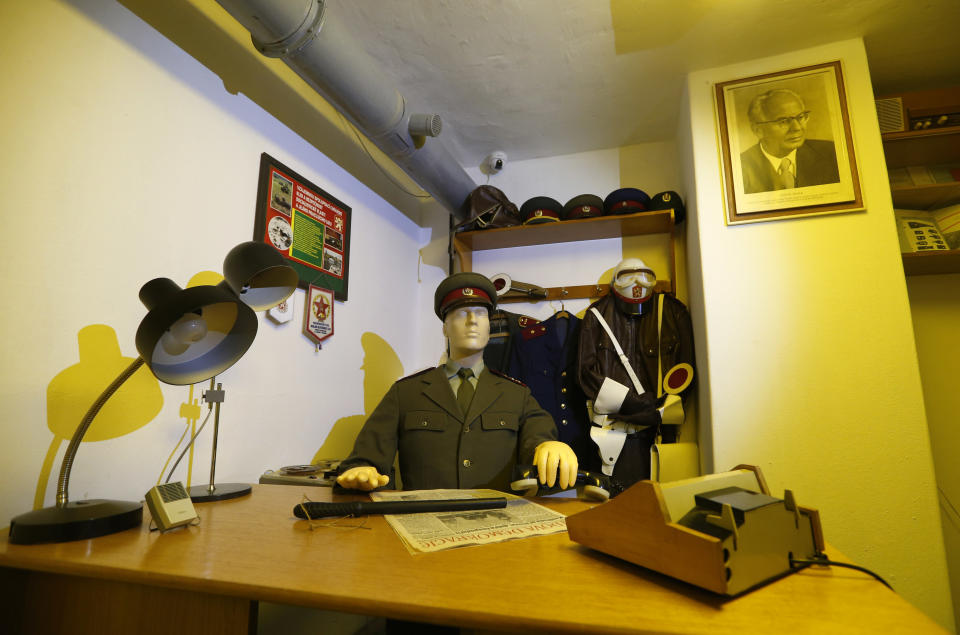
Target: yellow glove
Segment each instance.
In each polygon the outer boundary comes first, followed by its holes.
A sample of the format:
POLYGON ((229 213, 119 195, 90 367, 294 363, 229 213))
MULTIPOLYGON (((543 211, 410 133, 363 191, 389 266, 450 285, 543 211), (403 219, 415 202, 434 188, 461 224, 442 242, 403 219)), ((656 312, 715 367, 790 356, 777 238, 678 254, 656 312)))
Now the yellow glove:
POLYGON ((388 484, 390 479, 389 476, 379 474, 376 468, 369 466, 360 466, 348 470, 337 477, 337 483, 343 487, 349 489, 356 489, 365 491, 369 491, 388 484))
POLYGON ((561 488, 566 489, 573 486, 576 482, 578 463, 577 457, 573 451, 567 444, 557 441, 546 441, 536 446, 533 462, 537 466, 539 482, 552 488, 558 480, 561 488))

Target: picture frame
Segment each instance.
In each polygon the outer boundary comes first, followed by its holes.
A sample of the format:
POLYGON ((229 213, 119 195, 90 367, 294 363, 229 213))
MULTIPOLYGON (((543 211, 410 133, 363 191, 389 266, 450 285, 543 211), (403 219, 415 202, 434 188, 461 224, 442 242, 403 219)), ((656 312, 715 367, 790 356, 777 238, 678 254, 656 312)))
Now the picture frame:
POLYGON ((714 92, 723 178, 725 221, 728 225, 858 211, 864 208, 841 64, 840 60, 716 83, 714 92))
POLYGON ((253 239, 271 245, 280 252, 299 275, 299 288, 307 289, 312 285, 321 285, 332 292, 337 301, 346 302, 348 298, 351 219, 352 211, 350 207, 266 153, 261 153, 253 239))

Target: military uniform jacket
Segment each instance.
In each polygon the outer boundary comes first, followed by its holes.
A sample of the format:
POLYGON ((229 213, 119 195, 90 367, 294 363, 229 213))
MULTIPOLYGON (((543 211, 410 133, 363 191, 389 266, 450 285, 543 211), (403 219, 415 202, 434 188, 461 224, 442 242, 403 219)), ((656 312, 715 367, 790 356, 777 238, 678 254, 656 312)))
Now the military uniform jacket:
POLYGON ((382 474, 390 474, 397 450, 402 482, 404 489, 489 488, 508 491, 516 463, 532 464, 535 447, 545 441, 556 440, 557 432, 552 417, 538 405, 526 386, 486 369, 479 375, 476 391, 467 415, 462 414, 443 368, 434 368, 400 380, 393 385, 363 426, 350 456, 341 465, 341 472, 354 467, 367 465, 374 466, 382 474))
POLYGON ((577 362, 580 321, 574 314, 559 318, 556 314, 547 319, 523 329, 515 338, 508 372, 528 385, 536 401, 552 415, 557 426, 559 440, 570 446, 577 456, 581 468, 590 471, 599 470, 601 466, 597 449, 589 434, 590 423, 586 408, 585 398, 578 381, 577 362))
MULTIPOLYGON (((520 336, 522 330, 539 323, 538 319, 497 309, 490 318, 491 330, 491 337, 483 353, 483 360, 486 367, 495 371, 504 372, 529 384, 524 378, 509 370, 514 344, 520 336)), ((538 398, 538 402, 543 403, 538 398)))

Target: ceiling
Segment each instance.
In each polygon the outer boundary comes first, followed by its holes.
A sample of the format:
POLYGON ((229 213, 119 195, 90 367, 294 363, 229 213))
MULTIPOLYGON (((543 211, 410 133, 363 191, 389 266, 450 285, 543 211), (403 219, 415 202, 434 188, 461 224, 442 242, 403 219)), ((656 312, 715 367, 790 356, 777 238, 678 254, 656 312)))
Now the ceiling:
POLYGON ((390 0, 327 0, 327 5, 379 63, 414 110, 441 114, 445 141, 463 166, 476 167, 492 150, 504 151, 510 160, 539 158, 674 138, 686 73, 863 36, 876 94, 960 84, 960 0, 390 0))

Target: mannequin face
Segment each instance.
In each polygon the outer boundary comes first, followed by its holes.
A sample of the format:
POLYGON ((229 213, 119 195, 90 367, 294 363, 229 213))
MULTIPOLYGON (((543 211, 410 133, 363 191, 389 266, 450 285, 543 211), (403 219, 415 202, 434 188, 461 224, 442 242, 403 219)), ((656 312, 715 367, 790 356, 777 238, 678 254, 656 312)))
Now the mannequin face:
POLYGON ((489 341, 490 329, 488 310, 485 306, 469 305, 455 308, 449 311, 444 318, 443 333, 448 338, 450 347, 450 359, 459 360, 482 352, 489 341))

